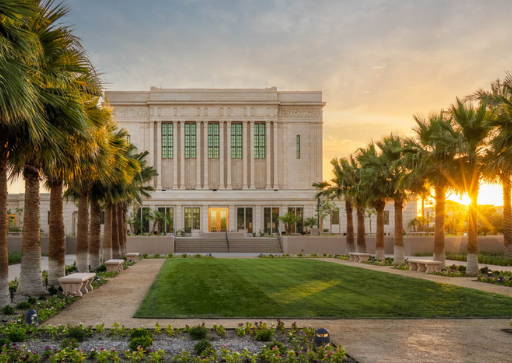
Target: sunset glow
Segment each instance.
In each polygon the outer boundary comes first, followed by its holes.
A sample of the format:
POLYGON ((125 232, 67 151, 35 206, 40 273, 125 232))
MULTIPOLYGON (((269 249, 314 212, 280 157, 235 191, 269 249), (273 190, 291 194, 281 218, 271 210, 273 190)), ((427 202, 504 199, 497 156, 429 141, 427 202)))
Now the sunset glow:
MULTIPOLYGON (((480 188, 478 200, 478 204, 483 205, 488 205, 503 206, 503 196, 502 189, 501 185, 497 184, 481 184, 480 188)), ((447 199, 466 205, 469 205, 470 200, 467 194, 460 195, 455 193, 450 193, 447 199)))

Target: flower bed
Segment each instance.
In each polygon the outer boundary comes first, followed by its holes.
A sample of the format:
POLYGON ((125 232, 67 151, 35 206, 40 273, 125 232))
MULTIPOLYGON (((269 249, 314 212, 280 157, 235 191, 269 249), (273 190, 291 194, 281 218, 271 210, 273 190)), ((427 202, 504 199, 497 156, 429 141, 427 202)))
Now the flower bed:
POLYGON ((393 258, 387 257, 383 260, 379 260, 375 257, 374 256, 370 256, 367 261, 364 261, 363 263, 380 266, 392 266, 394 265, 393 260, 393 258))
POLYGON ((481 282, 490 283, 499 285, 510 286, 512 287, 512 272, 506 271, 493 271, 485 266, 484 268, 480 269, 480 273, 476 280, 481 282))
POLYGON ((274 325, 245 323, 234 329, 226 329, 218 324, 209 329, 203 326, 186 327, 179 329, 172 326, 161 327, 157 324, 154 329, 129 329, 117 324, 110 329, 105 329, 102 324, 95 327, 71 326, 58 326, 30 327, 17 323, 6 324, 0 328, 0 339, 3 346, 0 352, 0 361, 13 362, 23 361, 34 362, 46 361, 55 362, 117 362, 121 361, 140 362, 161 362, 165 361, 180 362, 342 362, 355 362, 342 348, 331 344, 318 346, 314 344, 315 331, 311 328, 298 328, 295 323, 287 329, 281 321, 274 325))
POLYGON ((444 267, 441 271, 437 272, 433 272, 432 274, 437 275, 451 277, 465 277, 466 275, 466 266, 461 265, 459 266, 452 264, 454 265, 444 267))

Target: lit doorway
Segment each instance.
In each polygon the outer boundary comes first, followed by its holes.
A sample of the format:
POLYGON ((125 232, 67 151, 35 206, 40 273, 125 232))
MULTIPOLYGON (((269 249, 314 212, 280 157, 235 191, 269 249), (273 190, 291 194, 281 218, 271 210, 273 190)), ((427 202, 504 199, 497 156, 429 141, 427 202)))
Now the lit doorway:
POLYGON ((209 232, 223 232, 227 231, 227 227, 229 224, 229 208, 208 208, 208 228, 209 232))

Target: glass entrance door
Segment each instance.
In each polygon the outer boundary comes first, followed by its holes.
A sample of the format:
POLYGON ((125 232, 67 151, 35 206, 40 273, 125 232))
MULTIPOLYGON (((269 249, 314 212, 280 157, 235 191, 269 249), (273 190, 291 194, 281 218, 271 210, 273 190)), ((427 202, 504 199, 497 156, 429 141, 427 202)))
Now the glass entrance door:
POLYGON ((279 208, 277 207, 265 207, 264 210, 264 233, 267 234, 277 233, 278 232, 279 222, 278 218, 279 216, 279 208))
POLYGON ((237 210, 237 229, 238 231, 242 230, 246 230, 249 234, 253 232, 253 217, 252 219, 253 212, 252 214, 253 209, 250 207, 238 207, 237 210))
POLYGON ((208 208, 208 228, 209 232, 223 232, 227 231, 227 227, 229 224, 229 208, 208 208))

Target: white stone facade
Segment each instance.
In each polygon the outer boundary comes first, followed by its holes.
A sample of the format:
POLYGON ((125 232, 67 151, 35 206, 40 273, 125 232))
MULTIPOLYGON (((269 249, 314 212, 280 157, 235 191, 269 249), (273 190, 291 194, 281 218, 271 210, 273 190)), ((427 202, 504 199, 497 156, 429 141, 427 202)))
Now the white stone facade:
MULTIPOLYGON (((291 210, 300 212, 304 218, 314 217, 316 209, 315 190, 311 185, 322 180, 322 93, 318 91, 279 91, 275 88, 257 89, 166 89, 152 88, 148 91, 108 91, 104 98, 112 108, 115 121, 129 133, 131 142, 140 150, 148 151, 147 162, 159 172, 152 182, 155 190, 143 206, 152 210, 164 208, 171 213, 172 225, 166 232, 197 229, 204 233, 218 230, 219 210, 228 218, 220 230, 234 231, 245 230, 256 234, 284 229, 282 224, 274 223, 276 214, 282 215, 291 210), (194 228, 186 223, 185 214, 189 215, 193 207, 198 220, 194 228)), ((330 216, 324 219, 323 229, 333 233, 346 233, 345 211, 343 202, 335 202, 339 209, 339 224, 332 224, 330 216)), ((67 201, 64 207, 65 229, 67 235, 74 235, 76 231, 76 205, 67 201)), ((41 228, 44 233, 48 231, 49 194, 41 194, 41 228)), ((404 228, 416 215, 416 202, 409 202, 404 211, 404 228)), ((9 207, 13 213, 23 207, 23 194, 9 196, 9 207)), ((389 222, 385 227, 385 233, 392 233, 394 217, 392 204, 388 204, 389 222)), ((375 233, 376 216, 366 217, 366 231, 375 233)), ((22 216, 19 212, 18 225, 22 216)))

